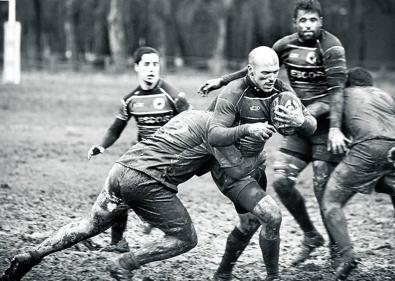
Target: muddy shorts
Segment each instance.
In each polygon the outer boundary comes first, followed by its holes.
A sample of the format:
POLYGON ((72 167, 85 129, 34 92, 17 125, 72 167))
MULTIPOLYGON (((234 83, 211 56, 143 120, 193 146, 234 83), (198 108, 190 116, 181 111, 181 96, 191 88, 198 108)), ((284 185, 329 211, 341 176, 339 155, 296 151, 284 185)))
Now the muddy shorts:
POLYGON ((147 222, 154 227, 161 229, 166 234, 178 233, 184 229, 189 230, 192 223, 191 219, 186 209, 177 196, 175 192, 147 175, 141 172, 128 168, 116 163, 113 167, 106 181, 105 187, 100 195, 102 199, 101 207, 106 210, 116 208, 120 211, 124 211, 131 209, 143 220, 147 222))
POLYGON ((289 136, 284 137, 280 146, 280 152, 290 155, 294 156, 308 163, 314 160, 319 160, 327 162, 336 163, 340 162, 344 155, 335 155, 327 150, 327 139, 328 135, 327 132, 321 132, 314 135, 310 139, 297 135, 297 134, 289 136))
POLYGON ((380 179, 392 174, 394 169, 392 164, 388 162, 387 156, 389 149, 395 145, 395 141, 389 140, 374 139, 362 142, 354 145, 345 157, 334 170, 329 180, 328 185, 336 187, 339 191, 351 191, 367 194, 371 193, 374 189, 376 184, 380 179))
POLYGON ((211 174, 214 181, 221 192, 231 200, 234 205, 237 212, 241 214, 253 211, 252 210, 261 199, 266 196, 266 176, 264 171, 265 167, 264 165, 256 168, 254 172, 250 175, 240 179, 236 179, 231 177, 222 169, 218 163, 215 163, 211 168, 211 174))

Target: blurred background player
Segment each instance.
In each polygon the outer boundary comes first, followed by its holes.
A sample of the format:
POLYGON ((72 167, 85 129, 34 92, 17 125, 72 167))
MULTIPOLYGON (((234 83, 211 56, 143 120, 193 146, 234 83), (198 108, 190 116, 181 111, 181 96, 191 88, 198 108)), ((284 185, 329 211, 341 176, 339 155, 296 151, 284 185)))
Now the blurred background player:
MULTIPOLYGON (((323 22, 320 3, 316 0, 301 0, 296 3, 293 21, 296 32, 280 39, 272 46, 280 58, 280 64, 285 66, 288 78, 297 95, 309 111, 317 120, 317 129, 314 135, 310 137, 295 135, 285 137, 274 163, 275 178, 273 184, 274 188, 280 199, 293 216, 303 231, 304 235, 301 251, 292 263, 296 265, 306 260, 314 249, 324 244, 324 239, 314 226, 307 211, 304 198, 295 187, 298 175, 311 161, 313 168, 313 184, 315 195, 319 204, 321 216, 323 217, 322 204, 322 198, 328 177, 341 158, 341 154, 345 152, 348 140, 341 131, 344 83, 346 78, 346 61, 344 48, 339 40, 332 34, 322 28, 323 22)), ((202 95, 206 95, 210 90, 216 89, 245 74, 248 70, 244 69, 235 73, 226 75, 221 78, 206 81, 199 90, 202 95)), ((329 246, 332 250, 333 244, 329 234, 329 246)))
MULTIPOLYGON (((186 99, 185 94, 177 90, 171 85, 160 78, 160 59, 159 54, 154 48, 148 47, 139 47, 134 54, 134 69, 137 75, 139 86, 121 100, 121 105, 118 113, 113 123, 106 131, 100 144, 92 146, 88 153, 88 159, 95 155, 102 153, 118 139, 129 121, 133 116, 137 124, 137 140, 139 141, 154 133, 161 126, 165 124, 173 117, 179 113, 190 108, 190 105, 186 99)), ((119 221, 111 227, 111 245, 104 250, 124 252, 129 250, 128 244, 123 236, 127 223, 127 212, 124 217, 119 217, 119 221)), ((91 248, 96 248, 99 246, 89 240, 84 244, 91 248)), ((144 229, 145 233, 150 231, 150 227, 145 224, 144 229)))
POLYGON ((357 264, 355 255, 347 228, 347 222, 342 208, 356 193, 369 194, 375 189, 379 192, 390 194, 395 209, 395 171, 393 163, 391 163, 393 147, 395 146, 395 100, 391 95, 373 86, 373 78, 367 70, 362 68, 354 68, 349 71, 345 92, 344 123, 346 131, 353 140, 347 154, 335 169, 329 179, 323 199, 324 208, 327 227, 337 247, 338 255, 335 260, 336 274, 336 280, 345 280, 351 271, 357 264))
MULTIPOLYGON (((210 123, 208 139, 212 147, 222 147, 235 143, 242 155, 253 155, 263 151, 266 140, 260 135, 272 125, 272 118, 281 122, 283 127, 294 127, 301 135, 312 135, 316 128, 316 121, 302 105, 298 108, 291 109, 280 105, 273 118, 271 111, 272 104, 285 91, 291 90, 289 86, 277 79, 280 66, 276 52, 268 47, 263 46, 253 49, 248 55, 248 71, 247 75, 228 84, 221 92, 216 100, 213 117, 210 123), (255 127, 256 131, 246 137, 243 128, 251 124, 262 125, 255 127)), ((226 183, 216 171, 212 168, 212 175, 223 193, 235 204, 237 211, 240 215, 240 225, 236 226, 228 237, 224 254, 221 262, 214 275, 214 280, 221 281, 232 279, 232 270, 237 260, 261 224, 262 226, 259 237, 259 241, 267 273, 266 280, 279 280, 279 247, 280 243, 279 230, 279 225, 266 224, 261 216, 245 218, 242 214, 248 211, 254 214, 260 211, 266 211, 265 197, 266 181, 261 183, 261 189, 253 185, 240 189, 236 188, 226 189, 226 183), (241 223, 248 220, 250 223, 241 223)), ((296 95, 292 94, 297 99, 296 95)))

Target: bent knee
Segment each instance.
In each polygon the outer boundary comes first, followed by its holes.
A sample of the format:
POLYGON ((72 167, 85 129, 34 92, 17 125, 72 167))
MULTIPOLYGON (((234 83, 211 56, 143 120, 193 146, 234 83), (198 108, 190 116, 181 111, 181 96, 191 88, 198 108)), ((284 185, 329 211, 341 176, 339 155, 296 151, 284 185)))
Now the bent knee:
POLYGON ((290 176, 286 174, 280 173, 282 174, 275 174, 273 183, 273 187, 276 193, 280 196, 286 196, 290 194, 294 188, 296 182, 296 178, 292 176, 290 176))
POLYGON ((193 225, 192 224, 185 226, 182 230, 172 235, 175 237, 179 240, 180 248, 182 248, 184 252, 188 251, 195 247, 198 243, 198 239, 197 234, 193 225))
POLYGON ((267 225, 276 226, 281 224, 282 218, 281 209, 270 195, 267 195, 259 201, 254 209, 253 213, 256 215, 261 222, 267 225))

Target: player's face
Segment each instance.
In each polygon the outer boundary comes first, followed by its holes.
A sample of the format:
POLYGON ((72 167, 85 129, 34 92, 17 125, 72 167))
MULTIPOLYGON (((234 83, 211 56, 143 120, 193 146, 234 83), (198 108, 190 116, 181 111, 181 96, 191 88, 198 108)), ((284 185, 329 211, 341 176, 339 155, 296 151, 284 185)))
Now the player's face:
POLYGON ((155 86, 157 83, 159 79, 160 67, 159 61, 159 57, 158 55, 154 53, 149 53, 151 54, 144 54, 138 64, 135 64, 135 71, 137 72, 139 81, 141 86, 155 86))
POLYGON ((317 12, 315 12, 304 10, 298 10, 297 15, 297 16, 294 20, 294 27, 295 27, 298 34, 300 40, 303 42, 314 40, 320 35, 322 26, 322 17, 319 16, 317 12))
POLYGON ((277 63, 272 63, 274 64, 248 65, 250 76, 253 81, 258 88, 265 92, 270 92, 273 90, 275 81, 276 81, 279 71, 279 64, 277 63))

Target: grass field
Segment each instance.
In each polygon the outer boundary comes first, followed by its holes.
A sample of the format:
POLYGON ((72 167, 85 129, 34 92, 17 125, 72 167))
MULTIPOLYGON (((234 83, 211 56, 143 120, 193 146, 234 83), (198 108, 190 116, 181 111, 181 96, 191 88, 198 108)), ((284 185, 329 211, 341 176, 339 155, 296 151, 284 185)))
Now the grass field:
MULTIPOLYGON (((0 85, 0 270, 1 274, 8 265, 8 258, 25 248, 38 243, 53 230, 88 213, 114 161, 136 140, 134 123, 130 122, 126 130, 116 144, 103 154, 89 161, 85 158, 91 145, 99 142, 105 130, 112 122, 118 109, 120 98, 136 86, 136 77, 131 75, 116 75, 73 73, 23 73, 21 85, 0 85)), ((180 197, 190 212, 199 236, 199 245, 190 252, 163 262, 157 262, 143 267, 137 271, 135 280, 209 280, 220 260, 227 235, 238 220, 232 204, 216 188, 208 175, 194 179, 180 186, 180 197)), ((349 280, 395 280, 395 247, 394 214, 389 198, 378 193, 371 196, 356 196, 346 209, 350 225, 349 229, 357 251, 362 259, 359 269, 349 280)), ((26 276, 23 280, 110 280, 109 276, 105 269, 107 261, 113 254, 88 251, 82 244, 49 256, 26 276)), ((280 259, 282 272, 286 280, 334 280, 325 247, 318 249, 310 260, 298 268, 290 267, 290 261, 298 250, 302 237, 301 231, 285 209, 281 205, 283 213, 281 255, 280 259)), ((266 276, 256 236, 236 265, 235 280, 258 280, 266 276)), ((205 109, 212 98, 201 98, 196 93, 198 86, 210 76, 200 73, 188 72, 180 75, 169 74, 165 79, 185 92, 196 109, 205 109)), ((324 233, 311 187, 311 170, 309 166, 302 174, 298 182, 300 189, 305 196, 308 208, 317 227, 324 233)), ((155 229, 151 235, 143 235, 141 222, 133 214, 129 220, 127 236, 132 249, 162 234, 155 229)), ((268 145, 268 163, 269 193, 273 194, 270 187, 272 173, 271 164, 280 136, 275 136, 268 145)), ((379 86, 394 93, 395 75, 377 73, 379 86)), ((97 236, 96 241, 104 245, 110 241, 108 232, 97 236)))

